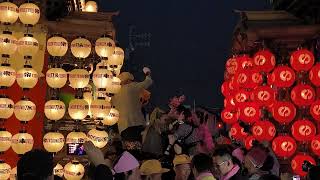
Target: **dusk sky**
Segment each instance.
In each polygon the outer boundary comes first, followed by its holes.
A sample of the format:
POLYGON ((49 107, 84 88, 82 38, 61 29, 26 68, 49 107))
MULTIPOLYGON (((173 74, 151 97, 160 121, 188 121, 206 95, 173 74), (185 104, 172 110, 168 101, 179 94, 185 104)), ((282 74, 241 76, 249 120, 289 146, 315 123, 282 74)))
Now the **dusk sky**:
MULTIPOLYGON (((108 11, 119 10, 120 14, 115 20, 117 35, 117 39, 123 48, 128 47, 128 33, 130 24, 134 24, 139 32, 147 32, 152 34, 151 45, 149 48, 139 48, 135 51, 135 55, 131 60, 137 67, 141 68, 145 65, 151 67, 154 83, 151 89, 152 95, 152 102, 156 105, 165 105, 170 97, 176 94, 178 90, 182 91, 187 97, 188 102, 191 104, 195 98, 197 105, 203 105, 209 107, 223 107, 223 98, 220 92, 220 86, 223 80, 224 66, 225 62, 230 54, 232 34, 235 26, 239 19, 239 15, 233 12, 234 9, 243 10, 254 10, 271 9, 267 0, 251 1, 253 0, 229 0, 225 1, 209 0, 203 0, 199 1, 191 0, 163 0, 159 1, 149 0, 99 0, 101 11, 108 11)), ((137 80, 142 80, 141 75, 138 74, 137 80)))

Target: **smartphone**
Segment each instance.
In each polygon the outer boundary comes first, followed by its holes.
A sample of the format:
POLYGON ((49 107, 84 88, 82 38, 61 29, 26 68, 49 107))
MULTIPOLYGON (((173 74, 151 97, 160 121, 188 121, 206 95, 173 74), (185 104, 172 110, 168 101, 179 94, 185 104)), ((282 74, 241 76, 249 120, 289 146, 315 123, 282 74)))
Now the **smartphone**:
POLYGON ((86 153, 84 147, 82 143, 69 143, 71 144, 67 144, 67 155, 77 155, 79 156, 86 155, 86 153))
POLYGON ((298 175, 294 175, 292 178, 292 180, 300 180, 300 176, 298 175))

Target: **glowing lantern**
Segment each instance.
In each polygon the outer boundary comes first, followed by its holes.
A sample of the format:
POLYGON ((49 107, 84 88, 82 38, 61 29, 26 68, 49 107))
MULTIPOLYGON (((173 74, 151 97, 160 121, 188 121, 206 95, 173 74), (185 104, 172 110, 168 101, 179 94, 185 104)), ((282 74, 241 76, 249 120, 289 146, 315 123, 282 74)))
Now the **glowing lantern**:
POLYGON ((10 55, 9 56, 15 53, 17 49, 17 40, 12 34, 12 32, 8 31, 3 31, 3 34, 0 35, 0 54, 6 55, 10 55))
POLYGON ((248 150, 250 150, 251 149, 253 145, 253 141, 256 140, 254 136, 247 136, 244 141, 245 148, 248 150))
POLYGON ((10 180, 16 180, 17 178, 17 167, 13 167, 15 168, 11 169, 10 176, 10 180))
POLYGON ((231 83, 229 81, 225 81, 222 85, 221 87, 221 91, 224 96, 225 97, 229 96, 232 90, 229 85, 231 83))
POLYGON ((260 69, 258 70, 260 70, 267 73, 270 72, 274 68, 276 63, 274 54, 273 54, 268 50, 261 50, 256 53, 253 58, 254 65, 260 69))
POLYGON ((238 66, 237 59, 234 57, 230 58, 229 58, 226 63, 226 69, 229 74, 233 75, 237 72, 238 66))
POLYGON ((18 8, 14 3, 8 2, 1 2, 0 5, 0 22, 6 24, 12 24, 16 22, 19 16, 19 12, 18 8))
POLYGON ((85 5, 85 11, 88 12, 97 12, 98 10, 98 6, 96 2, 91 0, 92 1, 88 1, 85 5))
MULTIPOLYGON (((88 104, 89 108, 88 112, 88 116, 92 117, 91 108, 90 108, 93 98, 92 92, 91 91, 93 90, 89 89, 85 89, 85 91, 83 93, 83 98, 88 104)), ((86 87, 90 86, 91 89, 91 86, 89 85, 86 87)))
POLYGON ((277 87, 288 87, 292 86, 295 81, 295 72, 290 67, 286 66, 279 66, 275 68, 268 80, 271 85, 275 85, 277 87))
POLYGON ((72 132, 70 132, 67 136, 66 140, 66 144, 73 144, 71 143, 76 144, 74 143, 78 144, 82 144, 86 142, 87 141, 87 137, 85 133, 76 131, 72 132))
POLYGON ((297 71, 306 71, 310 70, 314 63, 314 59, 315 61, 313 54, 309 50, 305 49, 301 49, 292 53, 290 59, 290 63, 292 68, 297 71))
POLYGON ((98 128, 92 129, 90 130, 87 135, 88 138, 96 147, 101 148, 105 147, 107 145, 108 141, 108 133, 102 129, 101 129, 97 127, 98 128))
POLYGON ((313 88, 309 85, 300 84, 296 86, 291 90, 291 98, 294 103, 298 106, 307 106, 312 104, 312 103, 315 99, 315 92, 313 88))
POLYGON ((20 155, 24 154, 29 151, 32 150, 34 142, 32 135, 29 134, 24 131, 20 131, 19 133, 14 135, 12 138, 12 146, 11 146, 13 150, 16 154, 20 155))
POLYGON ((23 98, 15 104, 14 109, 14 113, 16 117, 19 121, 26 122, 32 120, 36 113, 36 106, 33 102, 28 99, 24 97, 25 98, 23 98))
POLYGON ((94 85, 98 88, 103 88, 103 89, 112 84, 112 76, 113 78, 112 72, 108 70, 103 68, 98 68, 100 69, 96 69, 93 74, 93 79, 92 77, 94 85))
POLYGON ((240 114, 239 119, 246 123, 251 124, 259 120, 261 112, 260 113, 259 105, 257 103, 253 102, 245 102, 239 105, 239 110, 240 114))
POLYGON ((32 36, 34 35, 29 34, 25 34, 24 37, 23 37, 18 40, 18 44, 17 51, 23 56, 33 56, 38 52, 39 48, 39 42, 32 36))
POLYGON ((113 107, 113 109, 112 107, 107 117, 102 120, 101 122, 105 125, 111 126, 117 123, 119 119, 120 115, 119 116, 119 111, 113 107))
POLYGON ((4 152, 8 150, 11 147, 12 135, 11 133, 2 128, 0 130, 0 152, 4 152))
POLYGON ((298 141, 311 141, 314 137, 316 134, 316 128, 314 124, 310 121, 308 120, 298 120, 293 123, 291 130, 293 137, 298 141))
POLYGON ((48 70, 46 74, 46 81, 49 87, 54 88, 61 88, 66 84, 68 76, 66 71, 64 69, 60 68, 52 68, 48 70))
POLYGON ((286 158, 290 157, 296 152, 297 146, 296 142, 295 141, 292 137, 288 136, 286 136, 280 135, 275 138, 272 143, 272 148, 276 155, 280 157, 286 158))
POLYGON ((53 173, 54 175, 62 178, 64 173, 64 169, 62 165, 58 163, 55 167, 54 166, 53 173))
POLYGON ((316 161, 311 156, 304 154, 299 154, 297 155, 292 159, 291 164, 292 169, 295 174, 302 176, 306 176, 307 174, 307 172, 305 172, 302 170, 302 166, 305 160, 306 161, 307 161, 314 165, 316 165, 316 161))
POLYGON ((121 69, 122 66, 124 61, 124 51, 119 47, 115 47, 114 53, 111 55, 107 62, 109 68, 114 69, 112 70, 121 69))
POLYGON ((320 121, 320 100, 317 100, 311 104, 310 109, 310 113, 315 120, 320 121))
POLYGON ((272 109, 272 113, 275 120, 279 122, 281 124, 287 124, 291 122, 295 117, 296 113, 296 109, 294 105, 290 102, 280 101, 276 101, 273 105, 272 109))
POLYGON ((237 71, 241 70, 245 70, 253 66, 253 62, 252 58, 251 58, 247 55, 243 55, 236 57, 237 64, 238 66, 237 71))
POLYGON ((311 149, 315 155, 320 156, 320 135, 315 136, 312 140, 310 146, 311 144, 311 149))
POLYGON ((238 105, 249 100, 250 98, 250 92, 243 89, 241 89, 237 91, 234 96, 235 104, 238 105))
POLYGON ((56 153, 62 149, 64 145, 65 140, 63 135, 61 133, 55 132, 50 132, 46 134, 45 134, 43 138, 43 145, 46 150, 47 151, 51 153, 56 153))
POLYGON ((229 124, 233 124, 237 122, 239 117, 239 113, 238 112, 233 110, 229 108, 225 108, 221 113, 221 118, 225 123, 229 124))
POLYGON ((31 67, 33 66, 28 65, 24 65, 24 68, 21 69, 17 72, 16 77, 17 82, 20 87, 24 89, 30 89, 34 87, 37 84, 38 80, 38 73, 31 67))
POLYGON ((87 86, 89 82, 90 79, 88 78, 90 77, 89 72, 83 69, 75 69, 70 72, 69 73, 69 77, 70 85, 71 87, 76 89, 77 88, 83 88, 87 86))
POLYGON ((48 53, 52 56, 56 56, 60 57, 65 55, 68 49, 68 43, 66 39, 60 36, 54 36, 50 38, 49 38, 47 42, 47 49, 48 53))
POLYGON ((235 74, 234 79, 235 80, 233 80, 236 86, 239 87, 244 88, 248 87, 250 76, 248 70, 247 71, 243 70, 235 74))
POLYGON ((0 178, 1 180, 5 180, 9 179, 11 170, 11 166, 3 161, 1 159, 0 162, 0 178))
POLYGON ((82 37, 79 37, 71 42, 71 51, 74 57, 75 56, 77 58, 86 58, 90 55, 91 51, 91 45, 90 41, 82 37))
POLYGON ((99 98, 97 99, 96 99, 91 102, 90 109, 93 116, 93 117, 101 120, 108 115, 111 109, 111 105, 110 102, 109 102, 103 98, 99 98))
POLYGON ((312 83, 316 86, 320 86, 320 63, 316 63, 316 65, 312 67, 310 71, 309 72, 309 78, 312 83))
POLYGON ((276 129, 274 125, 269 121, 257 121, 252 127, 252 133, 255 138, 259 141, 270 141, 274 138, 276 133, 276 129))
POLYGON ((71 118, 75 120, 81 120, 85 118, 88 114, 89 108, 88 102, 83 99, 74 99, 70 101, 68 109, 68 112, 71 118))
POLYGON ((233 97, 231 96, 230 96, 224 99, 224 107, 227 108, 234 108, 235 106, 235 101, 233 97))
POLYGON ((62 119, 65 113, 66 109, 65 105, 62 101, 58 100, 50 100, 45 103, 44 110, 45 115, 49 120, 53 120, 56 121, 62 119))
POLYGON ((4 88, 11 87, 14 83, 16 79, 16 72, 12 67, 11 69, 10 64, 4 64, 6 63, 2 64, 1 63, 0 70, 0 80, 1 78, 0 84, 0 88, 4 88))
POLYGON ((0 95, 0 119, 7 119, 11 117, 14 111, 14 102, 10 99, 3 95, 0 95))
POLYGON ((84 167, 79 161, 73 160, 73 161, 68 163, 68 164, 65 165, 64 170, 64 177, 68 180, 81 180, 84 175, 85 170, 84 167))
POLYGON ((95 50, 98 56, 106 58, 106 57, 110 57, 114 52, 115 48, 115 43, 110 37, 104 36, 98 39, 97 40, 95 44, 95 50))
POLYGON ((113 95, 119 93, 121 88, 121 82, 120 78, 116 77, 114 77, 113 76, 112 81, 110 86, 107 86, 106 91, 108 94, 113 95))
POLYGON ((253 95, 255 102, 259 103, 262 106, 268 106, 272 105, 275 99, 275 93, 273 89, 271 87, 267 86, 259 86, 253 91, 253 95))
POLYGON ((23 3, 19 8, 19 18, 22 23, 26 25, 33 25, 37 24, 40 18, 40 10, 38 6, 32 3, 23 3))
POLYGON ((244 129, 245 128, 241 127, 239 123, 235 123, 235 125, 234 123, 230 129, 229 134, 229 136, 237 140, 242 140, 248 136, 248 135, 245 131, 244 133, 244 129))

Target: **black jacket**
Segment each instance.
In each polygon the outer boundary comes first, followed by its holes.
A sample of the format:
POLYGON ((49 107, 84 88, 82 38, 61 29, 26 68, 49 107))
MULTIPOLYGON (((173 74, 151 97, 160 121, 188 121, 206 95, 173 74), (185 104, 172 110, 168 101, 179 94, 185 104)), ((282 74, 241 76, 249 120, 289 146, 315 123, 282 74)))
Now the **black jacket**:
POLYGON ((241 170, 237 170, 239 171, 233 176, 228 180, 248 180, 248 177, 241 174, 241 170))

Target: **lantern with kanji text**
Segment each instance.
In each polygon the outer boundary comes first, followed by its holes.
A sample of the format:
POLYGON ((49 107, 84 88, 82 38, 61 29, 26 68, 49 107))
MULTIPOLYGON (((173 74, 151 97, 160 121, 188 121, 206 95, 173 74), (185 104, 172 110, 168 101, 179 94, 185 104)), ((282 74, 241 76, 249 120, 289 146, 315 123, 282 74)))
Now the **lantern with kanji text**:
POLYGON ((68 43, 66 39, 58 35, 54 35, 54 36, 48 39, 47 44, 47 49, 48 53, 52 56, 55 56, 60 57, 65 55, 68 49, 68 43))
POLYGON ((294 105, 290 102, 284 101, 277 101, 273 104, 272 109, 272 113, 275 120, 281 124, 287 124, 291 122, 295 117, 296 113, 296 109, 294 105))
POLYGON ((296 86, 291 90, 291 98, 293 102, 294 103, 298 106, 307 106, 312 104, 312 103, 315 99, 315 92, 313 88, 309 85, 304 84, 300 84, 296 86))
POLYGON ((68 109, 68 112, 71 118, 75 120, 81 120, 85 118, 88 114, 89 110, 89 106, 88 102, 83 99, 74 99, 70 101, 68 109))
POLYGON ((8 1, 9 2, 1 2, 0 5, 0 22, 6 24, 12 24, 16 22, 19 16, 19 10, 17 6, 13 3, 8 1))
POLYGON ((22 23, 26 25, 33 25, 37 24, 40 18, 40 8, 36 5, 33 3, 31 3, 27 2, 29 3, 25 3, 21 5, 20 4, 19 11, 19 18, 22 23))
POLYGON ((253 92, 253 98, 255 102, 256 102, 261 106, 266 106, 266 107, 270 106, 274 103, 275 97, 275 92, 271 87, 264 85, 266 86, 258 86, 253 92))
POLYGON ((11 146, 12 136, 12 134, 4 128, 0 128, 0 153, 7 151, 11 146))
POLYGON ((82 178, 84 175, 85 170, 84 167, 79 161, 74 160, 70 162, 65 165, 64 170, 64 177, 68 180, 78 180, 82 179, 82 178))
POLYGON ((15 104, 14 108, 14 112, 15 116, 19 121, 23 122, 27 122, 33 119, 36 113, 36 105, 26 97, 23 97, 22 99, 15 104))
POLYGON ((290 60, 290 64, 293 69, 297 71, 307 71, 311 69, 313 65, 315 60, 314 56, 312 52, 306 49, 300 49, 296 51, 294 51, 291 55, 290 60))
POLYGON ((12 138, 12 146, 11 146, 13 150, 16 154, 21 155, 25 154, 27 152, 32 150, 34 142, 34 140, 31 134, 30 134, 25 131, 20 131, 19 133, 14 135, 12 138))
POLYGON ((48 133, 44 135, 43 140, 43 145, 46 150, 47 151, 51 153, 56 153, 60 151, 63 148, 65 140, 64 136, 61 133, 57 132, 48 132, 48 133))
POLYGON ((2 54, 2 56, 7 58, 14 54, 16 52, 18 45, 17 39, 12 35, 12 32, 8 31, 3 31, 3 34, 0 35, 0 54, 2 54), (4 55, 6 56, 3 56, 4 55))
POLYGON ((71 87, 76 89, 79 88, 85 88, 88 84, 90 80, 90 76, 88 71, 84 69, 75 69, 70 72, 69 73, 69 77, 70 85, 71 87))
POLYGON ((108 133, 100 127, 96 127, 96 128, 90 130, 87 135, 89 141, 90 140, 96 147, 101 148, 102 148, 106 146, 108 142, 108 133))
POLYGON ((80 37, 76 39, 74 39, 71 43, 71 51, 73 55, 74 56, 79 59, 83 59, 88 57, 90 55, 91 51, 91 45, 90 41, 84 38, 85 37, 80 37))
POLYGON ((305 119, 301 119, 303 120, 298 120, 294 122, 291 128, 292 136, 298 141, 310 141, 315 137, 316 133, 316 128, 314 124, 309 120, 305 119))
POLYGON ((102 57, 103 58, 107 58, 111 56, 114 52, 115 48, 115 42, 110 38, 112 37, 104 36, 96 40, 95 45, 95 50, 98 56, 102 57))
POLYGON ((221 118, 225 123, 229 124, 233 124, 237 122, 239 117, 239 113, 237 111, 230 108, 225 108, 221 113, 221 118))
POLYGON ((0 120, 2 119, 6 119, 10 118, 13 114, 14 110, 14 102, 6 96, 4 95, 0 95, 0 120))
POLYGON ((16 79, 16 72, 11 66, 10 68, 10 64, 6 63, 4 63, 0 65, 0 80, 1 78, 0 85, 0 89, 2 88, 6 88, 11 87, 14 83, 16 79))
POLYGON ((11 170, 11 166, 3 161, 4 160, 0 160, 0 178, 1 180, 5 180, 9 179, 11 170))
POLYGON ((107 117, 105 117, 102 121, 101 120, 102 124, 109 126, 111 126, 117 123, 120 117, 119 111, 116 109, 114 108, 116 107, 112 107, 107 117))
POLYGON ((36 85, 38 81, 38 73, 33 69, 31 65, 24 65, 24 68, 20 69, 17 73, 16 76, 16 80, 19 86, 24 89, 30 89, 36 86, 36 85))
POLYGON ((46 81, 49 87, 54 88, 61 88, 66 84, 68 76, 67 72, 64 69, 60 68, 52 68, 48 70, 46 74, 46 81))
POLYGON ((254 64, 257 68, 263 72, 267 73, 271 71, 272 71, 275 66, 276 63, 274 54, 273 54, 268 50, 260 50, 254 55, 253 60, 254 64))
POLYGON ((272 148, 275 153, 278 157, 287 158, 291 157, 296 151, 297 147, 296 141, 291 137, 286 135, 281 135, 274 138, 274 140, 272 142, 272 148))
POLYGON ((260 108, 259 110, 259 105, 255 102, 244 102, 239 105, 239 119, 244 122, 249 124, 253 124, 255 122, 259 120, 261 113, 260 108))
POLYGON ((20 38, 18 41, 18 45, 17 49, 18 53, 25 57, 26 58, 27 56, 31 56, 31 57, 35 56, 39 49, 39 44, 38 40, 34 38, 32 34, 25 34, 24 37, 20 38))
POLYGON ((288 87, 292 86, 295 81, 295 72, 290 67, 283 65, 278 65, 271 74, 272 75, 268 76, 268 81, 271 85, 275 85, 277 87, 288 87))

